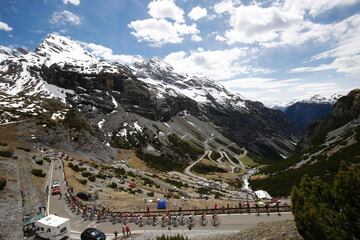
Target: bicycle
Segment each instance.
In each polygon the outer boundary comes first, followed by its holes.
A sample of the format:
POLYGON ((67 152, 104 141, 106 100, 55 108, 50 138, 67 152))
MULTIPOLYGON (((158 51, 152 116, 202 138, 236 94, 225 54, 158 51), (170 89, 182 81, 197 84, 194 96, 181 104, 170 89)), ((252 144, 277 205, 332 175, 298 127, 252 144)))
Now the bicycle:
POLYGON ((144 220, 142 216, 140 216, 136 218, 136 220, 135 224, 136 224, 140 227, 144 226, 144 220))
POLYGON ((215 214, 212 218, 212 225, 215 227, 219 226, 221 223, 221 222, 220 218, 216 215, 215 214))
POLYGON ((190 227, 190 228, 195 226, 196 224, 196 219, 193 217, 189 217, 189 220, 188 218, 187 223, 188 227, 190 227))
POLYGON ((182 214, 179 218, 179 224, 183 226, 187 224, 187 220, 182 214))
POLYGON ((178 221, 177 217, 173 216, 171 217, 170 218, 169 225, 171 225, 175 227, 179 226, 178 225, 178 221))
POLYGON ((206 217, 202 217, 201 220, 201 224, 202 226, 206 226, 208 223, 208 219, 206 217))

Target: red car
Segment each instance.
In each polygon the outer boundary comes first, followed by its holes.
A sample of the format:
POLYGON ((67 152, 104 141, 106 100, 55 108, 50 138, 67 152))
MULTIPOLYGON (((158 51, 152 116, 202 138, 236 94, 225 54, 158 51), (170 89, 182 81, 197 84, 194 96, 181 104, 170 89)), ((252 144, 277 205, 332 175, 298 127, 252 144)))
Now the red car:
POLYGON ((136 188, 136 184, 134 183, 129 183, 128 187, 131 188, 136 188))
POLYGON ((61 192, 59 187, 52 187, 52 195, 56 195, 61 193, 59 192, 61 192))

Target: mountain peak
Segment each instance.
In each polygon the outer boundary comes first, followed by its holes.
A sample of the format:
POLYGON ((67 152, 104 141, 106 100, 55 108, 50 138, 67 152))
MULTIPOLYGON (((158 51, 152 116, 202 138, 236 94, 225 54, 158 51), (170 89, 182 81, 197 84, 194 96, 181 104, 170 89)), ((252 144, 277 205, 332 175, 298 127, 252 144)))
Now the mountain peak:
POLYGON ((19 56, 24 53, 26 53, 26 50, 22 49, 18 49, 10 48, 11 47, 0 46, 0 62, 4 60, 9 57, 14 57, 19 56))
POLYGON ((333 104, 343 95, 337 94, 339 93, 335 93, 328 97, 322 96, 319 94, 317 94, 308 99, 305 99, 299 102, 316 103, 328 103, 333 104))
POLYGON ((343 95, 336 93, 333 94, 329 96, 325 96, 318 94, 316 94, 310 97, 304 97, 291 100, 291 101, 279 103, 271 105, 268 105, 268 107, 275 109, 284 110, 288 107, 296 103, 306 103, 329 104, 335 104, 335 103, 339 98, 343 96, 343 95))
POLYGON ((154 57, 144 60, 142 64, 148 67, 149 68, 160 70, 168 72, 174 72, 174 70, 173 66, 169 64, 164 61, 159 57, 154 57))
POLYGON ((45 57, 52 62, 68 62, 73 60, 78 61, 88 61, 95 60, 95 57, 88 52, 77 42, 66 37, 58 35, 53 33, 47 36, 42 43, 37 46, 35 50, 35 53, 40 56, 45 57))

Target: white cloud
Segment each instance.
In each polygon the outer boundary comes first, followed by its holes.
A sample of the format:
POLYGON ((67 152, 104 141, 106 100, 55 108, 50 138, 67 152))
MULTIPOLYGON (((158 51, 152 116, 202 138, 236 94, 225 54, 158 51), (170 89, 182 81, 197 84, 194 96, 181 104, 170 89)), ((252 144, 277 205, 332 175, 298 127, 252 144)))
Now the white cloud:
POLYGON ((342 41, 339 42, 336 47, 333 48, 324 52, 318 54, 312 57, 311 60, 317 60, 325 58, 334 57, 343 57, 350 56, 354 54, 360 54, 360 34, 358 35, 350 36, 342 41))
POLYGON ((184 21, 184 11, 176 5, 174 0, 153 0, 153 1, 149 3, 148 8, 149 9, 148 13, 154 18, 158 19, 162 19, 169 18, 175 20, 176 22, 183 23, 184 21))
POLYGON ((216 35, 215 38, 215 40, 224 42, 225 40, 226 42, 226 38, 220 35, 216 35))
POLYGON ((80 0, 63 0, 63 3, 66 4, 72 4, 76 6, 80 5, 80 0))
POLYGON ((231 89, 276 89, 286 87, 294 86, 298 84, 299 83, 299 79, 298 79, 277 80, 270 78, 249 77, 251 78, 243 78, 226 81, 222 81, 222 85, 231 89))
POLYGON ((263 8, 256 5, 252 5, 248 6, 240 6, 234 9, 230 17, 229 23, 232 29, 226 31, 224 36, 229 44, 233 44, 238 42, 243 43, 248 43, 250 44, 255 42, 264 43, 273 41, 280 37, 280 33, 295 26, 302 22, 302 17, 286 13, 275 7, 263 8))
POLYGON ((133 55, 113 54, 113 50, 104 46, 92 43, 78 42, 88 51, 93 55, 98 58, 110 61, 115 61, 124 64, 131 64, 135 62, 142 61, 143 59, 141 56, 137 55, 133 55))
POLYGON ((68 24, 75 25, 80 25, 81 23, 80 17, 73 13, 69 11, 65 10, 61 11, 58 11, 54 12, 50 20, 50 23, 60 26, 63 26, 68 24))
POLYGON ((304 67, 296 68, 289 71, 293 73, 308 72, 313 72, 329 70, 334 70, 339 73, 352 74, 350 75, 359 76, 360 74, 360 55, 354 55, 352 56, 340 57, 335 59, 334 61, 328 64, 323 64, 318 66, 310 67, 304 67))
POLYGON ((222 1, 214 6, 214 11, 219 14, 222 13, 228 13, 229 17, 229 24, 230 28, 226 30, 222 37, 226 38, 228 44, 242 43, 249 44, 258 43, 263 46, 268 47, 275 47, 289 45, 293 46, 302 44, 309 41, 325 42, 331 39, 339 37, 346 29, 353 28, 348 23, 352 17, 337 23, 322 24, 313 22, 307 15, 316 16, 326 11, 337 7, 348 6, 360 1, 360 0, 320 0, 316 1, 308 0, 279 0, 268 6, 264 7, 263 5, 255 3, 252 5, 233 4, 233 1, 222 1))
POLYGON ((303 15, 307 12, 310 15, 314 17, 331 9, 339 7, 349 6, 359 2, 359 0, 315 0, 317 1, 311 0, 285 0, 283 4, 283 10, 288 12, 292 14, 303 15))
POLYGON ((234 9, 235 8, 232 0, 224 0, 220 2, 216 4, 215 4, 213 8, 215 13, 220 14, 233 11, 234 9))
POLYGON ((190 11, 188 15, 191 19, 196 21, 206 16, 207 16, 207 12, 206 8, 202 8, 198 6, 195 7, 190 11))
POLYGON ((192 35, 191 40, 197 42, 198 42, 202 41, 202 37, 198 35, 192 35))
POLYGON ((164 61, 172 65, 176 71, 193 75, 199 75, 211 78, 217 80, 222 80, 229 79, 242 74, 251 74, 259 72, 266 72, 268 70, 252 66, 248 63, 249 59, 249 55, 253 55, 256 50, 252 50, 248 48, 234 48, 225 50, 207 51, 200 48, 194 51, 187 53, 183 51, 174 52, 168 55, 164 59, 164 61))
POLYGON ((310 60, 313 61, 324 59, 332 59, 331 63, 318 65, 307 67, 301 67, 290 70, 290 72, 294 73, 307 72, 313 72, 329 70, 334 70, 339 73, 343 73, 356 76, 360 75, 360 44, 359 46, 360 38, 360 14, 357 14, 338 23, 332 25, 327 28, 329 33, 335 41, 338 41, 335 46, 335 47, 331 49, 318 54, 312 57, 310 60))
POLYGON ((170 43, 174 44, 177 43, 181 43, 186 35, 190 35, 193 41, 201 41, 201 37, 198 35, 199 31, 197 28, 196 24, 188 25, 184 23, 184 11, 176 5, 174 0, 154 0, 149 3, 148 8, 149 9, 148 13, 152 18, 145 19, 141 20, 136 20, 129 23, 127 26, 133 30, 131 33, 140 42, 148 42, 152 46, 160 46, 164 44, 170 43))
POLYGON ((190 25, 182 24, 176 22, 174 23, 170 22, 165 19, 157 19, 151 18, 149 19, 141 20, 137 20, 130 23, 128 27, 134 30, 134 31, 130 33, 134 36, 140 41, 148 42, 155 46, 159 46, 168 43, 178 43, 182 42, 185 35, 195 35, 200 33, 195 24, 190 25))
POLYGON ((8 32, 13 30, 14 29, 7 24, 7 23, 0 21, 0 30, 4 30, 4 31, 8 32))
POLYGON ((236 92, 238 92, 247 98, 262 102, 269 106, 280 105, 284 105, 294 99, 305 99, 317 94, 324 96, 330 96, 335 93, 344 93, 349 89, 344 89, 334 81, 330 82, 306 82, 302 79, 289 79, 279 80, 271 78, 263 78, 252 77, 248 78, 242 78, 221 82, 222 85, 236 92))

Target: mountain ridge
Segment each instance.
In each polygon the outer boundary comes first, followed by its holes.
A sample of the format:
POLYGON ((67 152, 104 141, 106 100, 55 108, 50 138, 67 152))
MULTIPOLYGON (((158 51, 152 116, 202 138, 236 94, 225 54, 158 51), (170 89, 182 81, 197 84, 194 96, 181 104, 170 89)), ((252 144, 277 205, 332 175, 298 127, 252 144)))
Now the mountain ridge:
MULTIPOLYGON (((81 44, 65 37, 51 34, 34 51, 18 56, 10 56, 0 63, 0 89, 5 93, 11 96, 36 97, 50 99, 57 98, 85 117, 91 126, 98 126, 101 121, 101 126, 109 132, 99 131, 100 138, 106 143, 115 147, 120 142, 124 143, 124 139, 115 141, 113 132, 122 130, 121 121, 130 121, 123 116, 131 114, 131 125, 140 116, 144 118, 139 123, 143 129, 147 129, 147 139, 140 148, 157 138, 162 139, 163 144, 169 146, 168 139, 159 135, 159 131, 151 125, 156 123, 157 127, 164 129, 160 132, 169 132, 165 124, 182 112, 196 118, 202 126, 192 136, 192 140, 201 145, 209 136, 211 131, 217 132, 224 137, 249 150, 267 159, 281 159, 283 155, 289 155, 296 149, 294 144, 298 139, 300 134, 298 129, 292 125, 281 111, 266 108, 263 104, 245 99, 239 94, 233 93, 222 86, 211 80, 176 73, 172 67, 156 58, 150 59, 135 63, 130 66, 121 64, 115 61, 106 61, 95 57, 84 49, 81 44), (212 124, 209 130, 204 129, 208 123, 212 124)), ((173 130, 180 138, 182 131, 173 130)))
POLYGON ((305 175, 313 177, 319 177, 328 182, 330 182, 344 160, 348 164, 360 164, 360 89, 354 89, 337 101, 332 110, 323 120, 311 124, 298 144, 296 153, 283 161, 271 164, 263 169, 262 172, 266 177, 262 179, 251 179, 250 184, 255 187, 268 190, 275 195, 289 195, 292 186, 299 184, 301 178, 305 175))

